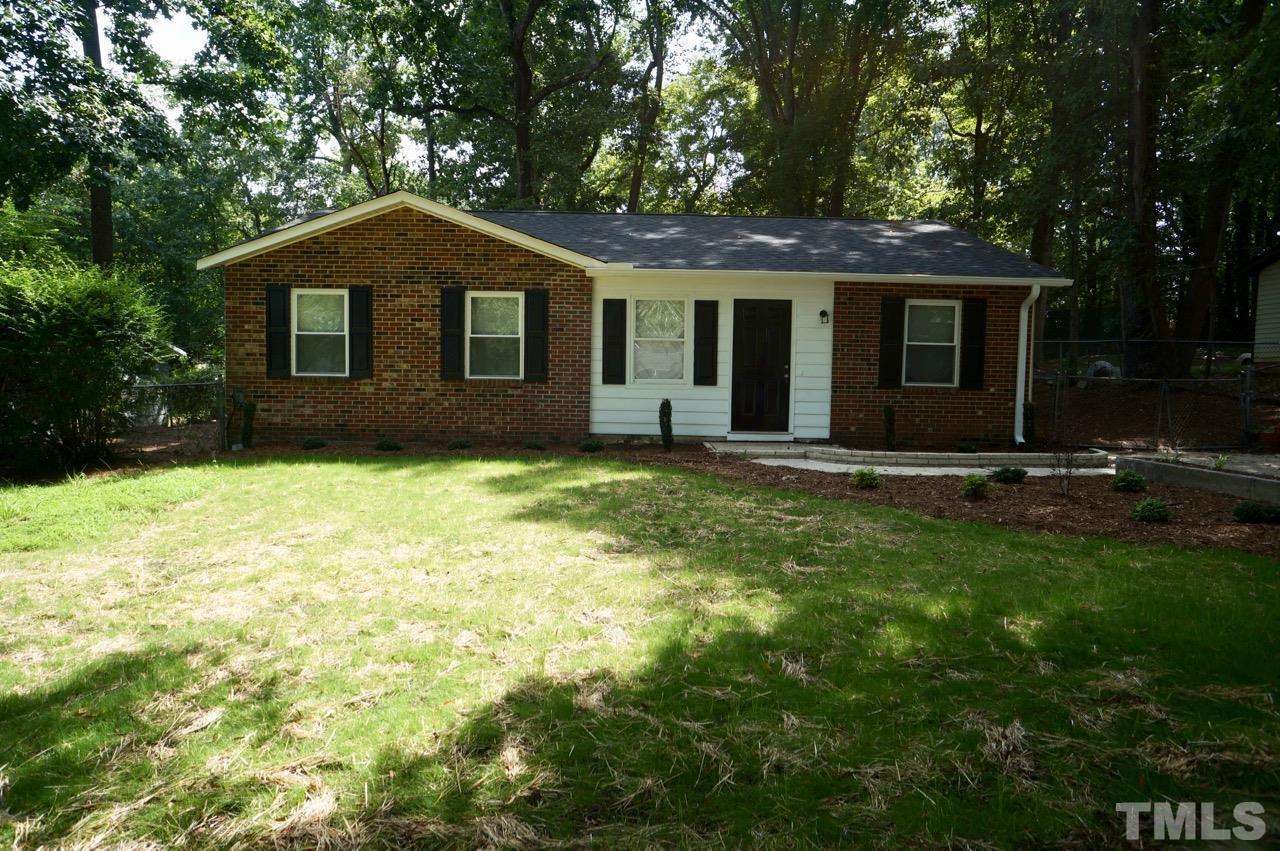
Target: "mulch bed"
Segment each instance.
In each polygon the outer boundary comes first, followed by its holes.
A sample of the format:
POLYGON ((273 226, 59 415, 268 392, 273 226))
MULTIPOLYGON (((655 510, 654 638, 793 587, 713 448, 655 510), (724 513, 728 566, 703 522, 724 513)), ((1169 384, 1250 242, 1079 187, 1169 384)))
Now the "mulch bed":
MULTIPOLYGON (((699 445, 680 444, 669 454, 654 444, 609 444, 597 457, 668 466, 715 475, 755 485, 784 488, 831 498, 890 506, 937 518, 986 522, 1000 526, 1078 536, 1094 535, 1132 542, 1231 548, 1280 559, 1280 526, 1241 524, 1230 513, 1239 500, 1225 495, 1153 482, 1146 494, 1121 493, 1110 490, 1110 476, 1074 476, 1068 497, 1061 496, 1056 478, 1029 478, 1019 485, 994 485, 989 499, 968 501, 960 496, 962 476, 885 477, 879 490, 857 490, 846 475, 759 464, 743 459, 715 455, 699 445), (1133 505, 1146 496, 1158 497, 1170 505, 1170 523, 1145 523, 1131 520, 1133 505)), ((214 431, 192 431, 184 441, 177 433, 184 429, 166 429, 126 439, 120 447, 122 465, 154 466, 209 456, 214 431)), ((582 456, 575 446, 551 445, 543 452, 505 443, 481 444, 465 450, 448 451, 443 442, 406 444, 402 454, 490 455, 496 453, 520 455, 562 454, 582 456)), ((367 443, 333 443, 315 453, 346 455, 382 455, 367 443)), ((302 451, 293 444, 257 447, 238 453, 234 457, 265 457, 302 451)))

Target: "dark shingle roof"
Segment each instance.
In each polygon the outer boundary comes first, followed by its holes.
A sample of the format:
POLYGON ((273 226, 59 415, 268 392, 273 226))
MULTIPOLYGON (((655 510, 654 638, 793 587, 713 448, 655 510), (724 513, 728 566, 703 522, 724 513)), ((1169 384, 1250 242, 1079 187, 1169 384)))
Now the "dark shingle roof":
POLYGON ((1053 278, 1058 273, 940 221, 889 221, 831 218, 543 212, 539 211, 471 211, 473 215, 605 262, 633 263, 636 267, 711 270, 749 270, 862 274, 1053 278))

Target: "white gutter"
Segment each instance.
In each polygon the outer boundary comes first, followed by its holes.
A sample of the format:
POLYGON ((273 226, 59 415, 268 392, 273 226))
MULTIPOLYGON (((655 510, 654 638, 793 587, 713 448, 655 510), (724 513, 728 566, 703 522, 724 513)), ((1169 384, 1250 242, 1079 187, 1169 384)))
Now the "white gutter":
POLYGON ((1030 309, 1040 294, 1042 288, 1038 283, 1031 287, 1030 295, 1023 301, 1019 311, 1019 328, 1015 398, 1014 439, 1019 446, 1025 444, 1024 431, 1024 405, 1027 394, 1028 371, 1027 366, 1029 342, 1030 309))

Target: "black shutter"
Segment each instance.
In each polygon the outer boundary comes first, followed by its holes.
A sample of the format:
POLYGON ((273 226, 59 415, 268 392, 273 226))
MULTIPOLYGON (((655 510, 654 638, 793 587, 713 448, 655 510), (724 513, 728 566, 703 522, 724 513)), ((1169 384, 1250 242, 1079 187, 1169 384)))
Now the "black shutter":
POLYGON ((349 374, 350 378, 368 378, 372 376, 373 362, 373 321, 372 312, 373 302, 371 286, 355 286, 349 288, 349 374))
POLYGON ((626 321, 626 299, 604 299, 602 311, 602 384, 626 384, 626 340, 627 336, 626 321))
POLYGON ((695 385, 715 386, 717 382, 718 316, 718 300, 698 300, 694 302, 693 359, 693 379, 695 385))
POLYGON ((465 287, 443 287, 441 291, 440 319, 441 325, 441 379, 446 380, 460 380, 464 378, 464 357, 465 341, 464 337, 465 287))
POLYGON ((290 369, 289 288, 284 286, 268 286, 266 290, 266 373, 268 377, 279 378, 289 377, 290 369))
POLYGON ((905 312, 905 298, 896 296, 883 296, 881 302, 879 364, 879 387, 884 390, 902 387, 902 379, 905 312))
POLYGON ((529 382, 548 382, 549 342, 549 293, 547 289, 527 289, 524 294, 524 381, 529 382))
POLYGON ((982 389, 984 384, 985 343, 986 329, 986 299, 965 299, 962 304, 959 387, 963 389, 982 389))

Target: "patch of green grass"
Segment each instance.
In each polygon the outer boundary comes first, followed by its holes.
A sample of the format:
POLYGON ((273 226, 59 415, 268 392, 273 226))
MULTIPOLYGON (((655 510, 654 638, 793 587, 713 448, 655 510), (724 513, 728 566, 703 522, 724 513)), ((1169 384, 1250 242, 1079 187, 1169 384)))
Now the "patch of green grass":
POLYGON ((1 491, 0 596, 8 605, 0 649, 0 772, 7 780, 0 843, 86 845, 94 838, 167 845, 471 845, 574 841, 599 845, 1118 845, 1124 835, 1117 800, 1256 800, 1280 808, 1280 730, 1274 698, 1280 587, 1274 562, 1259 557, 1023 533, 585 457, 343 457, 312 454, 1 491))

